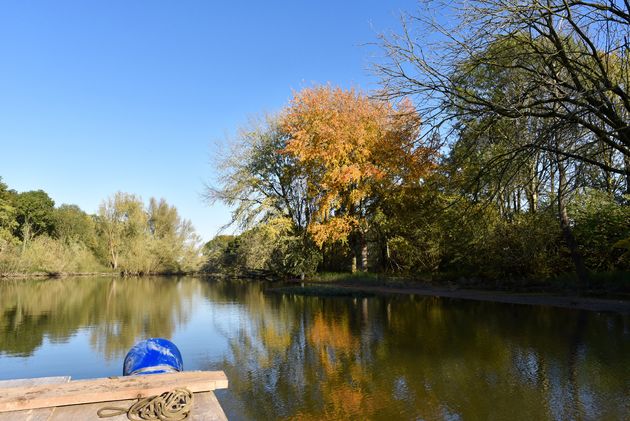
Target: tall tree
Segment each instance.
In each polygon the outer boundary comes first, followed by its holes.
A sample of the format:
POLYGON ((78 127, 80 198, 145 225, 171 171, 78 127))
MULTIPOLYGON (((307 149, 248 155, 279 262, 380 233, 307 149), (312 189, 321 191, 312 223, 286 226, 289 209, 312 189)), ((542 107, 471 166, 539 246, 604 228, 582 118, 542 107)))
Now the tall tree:
POLYGON ((18 224, 17 233, 23 241, 24 247, 32 237, 41 234, 52 234, 54 230, 54 202, 43 189, 35 191, 29 191, 20 193, 15 197, 16 219, 18 224))
POLYGON ((175 206, 171 206, 163 199, 158 200, 151 198, 147 209, 148 219, 147 223, 151 241, 150 245, 152 253, 156 259, 156 265, 161 271, 178 272, 189 269, 198 251, 199 240, 190 221, 180 218, 175 206))
POLYGON ((54 216, 54 231, 55 237, 63 241, 72 242, 80 242, 87 246, 93 250, 96 248, 96 228, 94 219, 82 210, 76 205, 64 204, 55 209, 54 216))
POLYGON ((525 117, 543 118, 561 125, 572 123, 584 128, 591 134, 563 144, 559 150, 541 138, 533 139, 529 147, 594 165, 610 173, 621 175, 626 178, 626 191, 630 193, 630 52, 627 39, 630 26, 630 4, 626 1, 578 1, 550 0, 531 2, 519 2, 512 0, 453 1, 447 9, 434 2, 435 10, 447 10, 455 14, 447 19, 433 19, 416 16, 406 21, 402 34, 383 39, 389 61, 377 66, 390 96, 414 95, 417 99, 420 112, 428 123, 445 128, 445 121, 457 120, 462 116, 485 116, 518 119, 525 117), (492 95, 492 81, 485 85, 469 86, 469 75, 489 70, 512 82, 514 95, 492 95), (601 143, 610 153, 601 155, 601 143))
POLYGON ((98 229, 106 245, 108 260, 111 267, 115 270, 119 268, 121 256, 132 247, 136 239, 145 233, 147 216, 144 211, 141 199, 137 196, 126 193, 118 192, 101 203, 98 213, 98 229))
POLYGON ((368 262, 366 236, 370 228, 370 220, 381 194, 395 188, 419 183, 432 166, 435 150, 419 142, 420 118, 408 102, 404 102, 397 108, 388 102, 371 99, 360 92, 327 86, 322 86, 309 89, 305 89, 295 95, 283 116, 283 129, 291 137, 283 152, 297 160, 300 170, 305 174, 307 194, 314 202, 315 211, 309 229, 315 241, 321 247, 325 242, 350 242, 354 254, 353 269, 358 267, 366 271, 368 262))
POLYGON ((250 228, 260 221, 278 217, 287 217, 291 219, 298 230, 304 232, 310 223, 313 211, 313 205, 306 193, 306 181, 295 158, 287 154, 280 153, 286 146, 289 137, 280 125, 276 116, 267 116, 260 120, 254 121, 247 127, 240 130, 238 138, 227 152, 218 158, 217 166, 221 173, 217 185, 209 186, 206 194, 210 202, 220 201, 234 208, 231 221, 243 229, 250 228))
POLYGON ((0 245, 1 247, 3 242, 8 242, 14 239, 13 233, 18 224, 17 225, 16 216, 15 199, 16 193, 8 188, 6 184, 2 182, 2 178, 0 176, 0 245))

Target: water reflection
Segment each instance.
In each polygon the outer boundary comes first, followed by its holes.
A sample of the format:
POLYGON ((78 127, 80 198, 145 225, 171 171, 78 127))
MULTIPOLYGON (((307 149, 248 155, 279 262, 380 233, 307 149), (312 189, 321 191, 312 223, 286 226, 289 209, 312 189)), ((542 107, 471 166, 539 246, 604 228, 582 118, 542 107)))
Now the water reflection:
POLYGON ((624 419, 630 411, 627 399, 630 388, 630 340, 627 317, 544 308, 414 297, 364 299, 360 300, 288 296, 252 294, 252 286, 242 301, 251 317, 230 339, 231 351, 226 357, 224 367, 230 379, 234 403, 226 396, 237 418, 264 419, 419 419, 430 420, 453 419, 615 419, 624 419))
POLYGON ((12 280, 0 282, 0 353, 16 356, 28 357, 42 344, 44 337, 55 343, 64 343, 81 328, 90 327, 90 341, 94 349, 108 359, 121 356, 140 338, 150 336, 171 336, 176 326, 186 323, 190 315, 190 303, 194 295, 199 293, 198 289, 199 281, 189 280, 185 282, 160 278, 125 279, 115 278, 68 278, 56 280, 12 280))
MULTIPOLYGON (((224 369, 230 380, 230 390, 217 394, 231 419, 291 419, 314 420, 359 419, 421 419, 425 420, 530 419, 543 420, 624 419, 630 411, 630 322, 628 317, 548 308, 450 300, 426 297, 326 298, 266 294, 262 283, 192 279, 114 279, 93 278, 46 281, 0 281, 0 363, 10 357, 31 361, 34 352, 47 350, 47 340, 61 347, 81 330, 88 327, 89 347, 103 359, 120 358, 137 339, 149 336, 177 337, 178 344, 189 357, 187 369, 224 369)), ((76 366, 79 376, 85 367, 76 366)))

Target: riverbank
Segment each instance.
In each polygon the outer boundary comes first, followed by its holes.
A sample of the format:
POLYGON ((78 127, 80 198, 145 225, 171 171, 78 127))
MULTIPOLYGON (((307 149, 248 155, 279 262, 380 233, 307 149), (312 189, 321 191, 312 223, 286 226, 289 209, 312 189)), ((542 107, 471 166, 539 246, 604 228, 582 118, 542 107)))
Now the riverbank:
MULTIPOLYGON (((265 291, 269 293, 292 294, 310 296, 341 296, 359 298, 381 295, 416 295, 504 303, 509 304, 536 305, 592 311, 630 314, 630 297, 625 293, 601 297, 603 291, 594 291, 599 296, 578 295, 569 289, 548 291, 541 288, 548 284, 528 285, 532 291, 526 292, 520 290, 492 289, 490 284, 475 284, 469 283, 464 285, 452 283, 445 286, 428 284, 402 277, 385 277, 369 273, 357 274, 325 273, 305 282, 295 281, 282 286, 269 288, 265 291)), ((118 272, 64 272, 58 273, 35 272, 31 273, 8 273, 0 274, 0 279, 28 279, 32 278, 45 279, 72 277, 101 277, 110 276, 114 277, 137 276, 218 276, 201 273, 157 273, 137 275, 131 275, 118 272)), ((224 275, 228 278, 236 276, 224 275)))
POLYGON ((205 276, 205 274, 198 272, 167 272, 145 273, 126 273, 118 271, 112 271, 110 272, 40 272, 18 273, 0 273, 0 279, 28 279, 33 278, 44 279, 48 279, 72 277, 99 277, 108 276, 121 277, 144 276, 205 276))
POLYGON ((568 289, 546 290, 542 288, 548 284, 530 285, 532 291, 506 290, 492 289, 490 284, 485 284, 482 288, 471 286, 464 286, 454 283, 444 286, 412 281, 407 278, 386 278, 373 274, 323 274, 307 282, 296 282, 290 285, 277 288, 269 288, 267 292, 316 296, 344 296, 363 297, 377 295, 416 295, 525 305, 535 305, 601 312, 613 312, 625 314, 630 314, 630 297, 624 293, 619 293, 606 295, 601 291, 589 291, 590 295, 578 295, 575 291, 568 289))
POLYGON ((98 276, 117 276, 121 275, 117 272, 31 272, 29 273, 0 273, 0 279, 18 279, 41 278, 52 278, 75 277, 98 276))

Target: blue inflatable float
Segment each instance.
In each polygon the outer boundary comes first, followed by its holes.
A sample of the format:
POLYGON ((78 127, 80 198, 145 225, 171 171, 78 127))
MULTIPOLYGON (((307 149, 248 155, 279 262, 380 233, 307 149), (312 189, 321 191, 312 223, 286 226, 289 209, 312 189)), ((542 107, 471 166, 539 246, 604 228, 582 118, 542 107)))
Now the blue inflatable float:
POLYGON ((138 343, 130 349, 125 358, 123 368, 123 376, 167 373, 178 372, 183 370, 183 363, 180 351, 171 341, 161 338, 149 338, 138 343))

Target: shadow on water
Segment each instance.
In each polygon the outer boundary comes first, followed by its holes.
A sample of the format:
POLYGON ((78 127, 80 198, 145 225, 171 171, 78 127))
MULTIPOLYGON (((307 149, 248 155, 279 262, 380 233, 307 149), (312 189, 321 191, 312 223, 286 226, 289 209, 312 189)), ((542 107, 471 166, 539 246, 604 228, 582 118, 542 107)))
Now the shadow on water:
POLYGON ((361 298, 264 294, 264 284, 245 281, 147 278, 143 279, 110 279, 96 278, 46 281, 3 281, 0 285, 0 359, 20 358, 26 362, 50 342, 62 347, 82 329, 89 327, 89 347, 103 359, 120 358, 137 339, 149 336, 179 337, 178 346, 190 357, 189 369, 225 369, 230 381, 230 389, 217 393, 230 419, 390 419, 458 420, 495 419, 559 420, 572 419, 623 419, 630 411, 630 321, 627 316, 539 307, 409 296, 361 298), (212 346, 220 346, 217 355, 206 352, 212 346))

